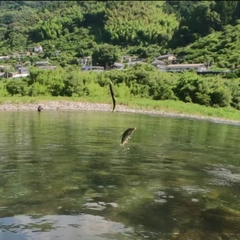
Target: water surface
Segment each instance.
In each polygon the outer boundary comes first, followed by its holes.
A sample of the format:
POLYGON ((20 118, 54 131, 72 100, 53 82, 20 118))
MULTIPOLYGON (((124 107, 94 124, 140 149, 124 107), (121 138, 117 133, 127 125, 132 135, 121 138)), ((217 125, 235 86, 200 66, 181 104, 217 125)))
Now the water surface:
POLYGON ((26 112, 0 112, 0 239, 6 240, 71 239, 101 240, 106 239, 129 240, 140 239, 240 239, 240 208, 239 202, 240 168, 239 138, 240 130, 238 125, 219 124, 214 122, 157 116, 121 113, 52 111, 38 112, 24 111, 26 112), (120 145, 120 134, 129 127, 138 128, 124 147, 120 145))

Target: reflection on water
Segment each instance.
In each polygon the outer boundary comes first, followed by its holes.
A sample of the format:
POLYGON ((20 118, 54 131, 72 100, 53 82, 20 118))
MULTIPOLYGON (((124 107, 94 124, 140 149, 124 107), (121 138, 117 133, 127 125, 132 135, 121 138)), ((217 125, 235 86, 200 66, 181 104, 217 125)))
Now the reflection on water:
POLYGON ((110 221, 107 220, 102 217, 88 214, 81 214, 76 216, 74 215, 47 215, 43 217, 37 218, 30 217, 25 215, 18 215, 14 217, 10 217, 2 218, 0 222, 1 226, 5 230, 0 233, 0 239, 4 239, 25 240, 30 239, 34 240, 51 239, 85 239, 87 240, 96 239, 100 240, 105 239, 120 239, 123 234, 131 233, 133 229, 129 228, 125 228, 123 224, 110 221))
POLYGON ((0 112, 0 239, 6 240, 47 239, 134 239, 240 239, 239 225, 240 221, 239 190, 240 180, 239 147, 239 126, 202 121, 135 114, 83 112, 41 112, 0 112), (129 127, 138 127, 127 144, 120 147, 120 134, 129 127))

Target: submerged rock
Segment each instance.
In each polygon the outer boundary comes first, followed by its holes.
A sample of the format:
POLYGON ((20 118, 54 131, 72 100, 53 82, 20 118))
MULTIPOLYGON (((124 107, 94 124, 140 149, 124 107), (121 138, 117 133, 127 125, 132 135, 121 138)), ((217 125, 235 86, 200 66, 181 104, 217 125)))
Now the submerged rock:
POLYGON ((208 230, 226 234, 239 234, 240 232, 239 228, 240 224, 240 211, 227 207, 217 207, 215 208, 207 209, 202 211, 202 223, 205 229, 208 230))

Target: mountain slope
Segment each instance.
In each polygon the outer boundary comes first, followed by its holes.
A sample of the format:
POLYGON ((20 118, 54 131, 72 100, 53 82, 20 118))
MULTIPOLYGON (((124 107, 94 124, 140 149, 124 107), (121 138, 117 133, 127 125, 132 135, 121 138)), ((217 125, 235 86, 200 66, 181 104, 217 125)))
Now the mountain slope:
POLYGON ((102 2, 88 1, 1 1, 0 24, 0 55, 29 50, 40 43, 45 52, 37 58, 49 58, 59 63, 66 64, 77 64, 77 58, 93 54, 106 44, 114 45, 116 50, 124 54, 133 54, 143 57, 152 58, 160 54, 171 52, 181 55, 186 55, 185 62, 203 62, 210 61, 218 67, 238 67, 239 60, 238 56, 239 50, 239 27, 238 20, 240 16, 240 3, 236 1, 132 1, 108 1, 102 2), (55 54, 56 50, 61 50, 61 55, 57 59, 55 54))

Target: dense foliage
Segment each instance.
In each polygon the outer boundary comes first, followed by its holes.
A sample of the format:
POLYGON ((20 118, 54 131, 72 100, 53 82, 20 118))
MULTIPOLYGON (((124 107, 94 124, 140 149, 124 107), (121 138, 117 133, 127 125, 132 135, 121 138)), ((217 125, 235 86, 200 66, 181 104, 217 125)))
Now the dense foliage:
POLYGON ((30 72, 30 77, 24 79, 4 80, 0 82, 0 97, 5 96, 70 96, 78 97, 85 96, 94 97, 98 96, 101 97, 105 96, 110 98, 109 88, 108 83, 113 81, 115 93, 117 98, 146 98, 157 100, 178 100, 214 107, 220 107, 231 106, 239 110, 240 108, 240 85, 238 76, 233 80, 226 79, 220 76, 201 76, 194 72, 172 73, 160 72, 152 66, 147 64, 143 65, 136 64, 134 67, 126 69, 122 71, 116 70, 106 71, 101 73, 89 72, 80 72, 78 68, 72 67, 65 69, 61 67, 55 70, 41 70, 37 68, 32 68, 30 72))
MULTIPOLYGON (((44 53, 38 57, 49 58, 62 66, 77 64, 77 58, 91 55, 98 50, 104 44, 114 45, 122 55, 127 54, 132 54, 151 59, 161 54, 172 52, 186 57, 185 61, 195 62, 212 60, 216 67, 238 66, 239 62, 237 55, 240 50, 239 33, 240 2, 236 1, 168 1, 105 1, 101 2, 83 1, 1 1, 0 26, 0 55, 28 50, 39 44, 43 47, 44 53), (61 50, 61 55, 56 58, 55 50, 61 50), (227 53, 228 57, 222 57, 227 53)), ((95 58, 93 64, 106 65, 101 59, 95 58)))
POLYGON ((211 65, 219 66, 217 67, 222 68, 230 68, 234 69, 239 67, 240 61, 240 24, 234 26, 229 25, 225 26, 221 32, 217 32, 209 35, 205 37, 199 39, 193 43, 184 48, 179 48, 177 51, 179 55, 185 55, 184 62, 194 62, 192 61, 200 62, 204 62, 209 61, 211 65))

